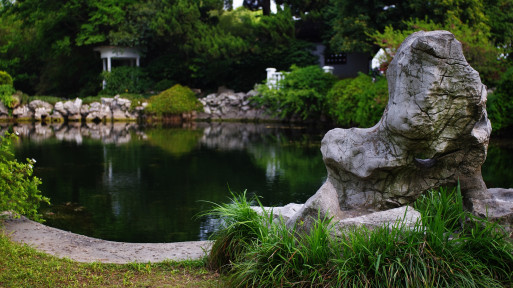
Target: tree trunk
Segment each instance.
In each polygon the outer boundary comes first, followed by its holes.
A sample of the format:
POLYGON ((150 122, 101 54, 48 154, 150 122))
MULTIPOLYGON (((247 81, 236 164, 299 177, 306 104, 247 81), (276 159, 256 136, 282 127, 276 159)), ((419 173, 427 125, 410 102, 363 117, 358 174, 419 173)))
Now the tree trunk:
POLYGON ((270 15, 271 9, 270 10, 271 4, 271 0, 263 0, 262 3, 263 15, 270 15))

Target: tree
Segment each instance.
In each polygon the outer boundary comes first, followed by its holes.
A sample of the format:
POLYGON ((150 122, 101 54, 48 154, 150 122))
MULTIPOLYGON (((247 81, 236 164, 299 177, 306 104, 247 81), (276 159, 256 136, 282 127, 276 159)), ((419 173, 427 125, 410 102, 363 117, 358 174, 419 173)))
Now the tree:
POLYGON ((497 86, 497 88, 489 97, 487 104, 487 108, 489 112, 489 117, 491 121, 493 129, 496 130, 513 127, 513 97, 512 93, 513 89, 513 66, 511 66, 506 72, 502 74, 497 86))
POLYGON ((420 0, 399 1, 395 0, 347 0, 343 1, 331 0, 333 7, 331 11, 331 22, 333 29, 330 43, 332 47, 342 51, 377 52, 378 47, 374 45, 371 35, 376 32, 383 32, 389 26, 397 30, 402 30, 407 28, 405 21, 416 19, 428 19, 436 24, 445 25, 454 23, 453 19, 458 19, 462 23, 470 27, 474 27, 486 22, 487 18, 482 0, 436 0, 427 2, 420 0))
POLYGON ((462 44, 463 51, 466 58, 470 65, 479 72, 484 83, 488 85, 495 86, 503 69, 501 63, 497 58, 499 54, 499 50, 495 47, 489 39, 489 28, 486 24, 482 22, 471 27, 467 24, 462 23, 458 18, 454 17, 447 20, 445 25, 435 23, 429 20, 412 20, 403 22, 408 28, 401 30, 396 30, 391 26, 386 26, 384 33, 376 32, 369 36, 375 40, 375 44, 385 49, 388 59, 387 63, 391 61, 397 49, 407 36, 419 30, 429 31, 438 30, 446 30, 452 32, 455 36, 462 44))
POLYGON ((83 11, 88 11, 84 1, 77 0, 67 1, 63 4, 46 0, 39 1, 29 0, 20 0, 4 8, 0 17, 0 27, 8 27, 11 23, 10 30, 4 30, 6 37, 0 48, 5 53, 0 56, 0 64, 4 65, 0 69, 4 69, 14 76, 15 87, 29 93, 52 94, 59 96, 66 96, 70 93, 76 92, 76 87, 84 87, 93 81, 98 82, 97 76, 100 68, 95 72, 92 59, 96 56, 90 49, 82 49, 74 44, 76 35, 80 28, 80 23, 85 20, 83 16, 83 11))
POLYGON ((294 24, 289 8, 267 17, 261 10, 252 12, 241 8, 234 11, 222 10, 228 1, 222 0, 147 0, 143 1, 129 0, 118 1, 110 0, 87 1, 71 0, 63 4, 48 0, 21 0, 1 5, 0 24, 0 68, 14 76, 15 87, 31 94, 46 94, 68 97, 95 95, 101 89, 99 77, 102 67, 99 57, 92 49, 97 46, 110 45, 137 47, 145 54, 141 65, 155 83, 179 83, 193 87, 211 89, 221 85, 228 85, 237 89, 251 89, 255 83, 265 78, 265 68, 270 65, 285 69, 295 63, 301 65, 312 64, 312 57, 308 56, 307 45, 294 39, 294 24))
POLYGON ((376 53, 377 49, 368 35, 378 31, 382 31, 386 26, 391 25, 395 27, 406 17, 410 17, 410 14, 403 14, 406 9, 404 1, 371 0, 349 0, 341 1, 331 0, 330 2, 333 8, 328 12, 330 13, 329 20, 333 30, 330 36, 330 45, 333 51, 362 52, 376 53))
POLYGON ((253 11, 257 10, 261 8, 263 12, 263 15, 267 15, 266 16, 270 15, 271 9, 270 11, 271 1, 269 0, 244 0, 243 2, 243 6, 253 11))
POLYGON ((513 0, 484 0, 485 12, 487 19, 486 23, 490 26, 490 39, 495 45, 497 47, 502 50, 502 55, 508 59, 511 63, 511 55, 513 55, 513 0))

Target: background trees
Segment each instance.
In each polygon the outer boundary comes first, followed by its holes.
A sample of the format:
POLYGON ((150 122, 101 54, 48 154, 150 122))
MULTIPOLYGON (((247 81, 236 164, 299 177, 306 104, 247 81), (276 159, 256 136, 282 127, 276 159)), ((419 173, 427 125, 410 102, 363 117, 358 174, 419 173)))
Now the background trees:
POLYGON ((158 83, 179 83, 199 88, 212 89, 225 85, 238 90, 247 90, 265 78, 265 67, 272 65, 284 69, 293 64, 305 65, 315 63, 315 58, 310 56, 306 45, 294 37, 294 26, 290 11, 286 8, 275 14, 266 16, 260 11, 249 11, 243 8, 233 11, 222 10, 227 1, 219 0, 196 1, 176 0, 147 0, 143 1, 129 0, 120 1, 108 0, 87 1, 83 0, 70 0, 63 4, 48 0, 21 0, 16 2, 3 1, 0 8, 0 68, 13 75, 16 88, 30 94, 49 94, 68 97, 94 95, 100 90, 101 61, 92 48, 103 45, 114 45, 140 48, 144 55, 143 66, 150 80, 147 89, 151 89, 158 83))
POLYGON ((280 70, 288 70, 293 63, 300 67, 317 64, 317 59, 310 54, 311 42, 323 42, 331 52, 368 52, 370 57, 381 47, 395 49, 407 34, 420 29, 445 29, 454 33, 463 44, 468 60, 481 74, 485 83, 491 87, 498 85, 501 75, 511 64, 511 44, 513 37, 513 0, 436 0, 427 2, 418 0, 399 1, 393 0, 274 0, 277 5, 277 13, 269 13, 265 9, 271 1, 246 1, 245 5, 255 10, 242 8, 232 9, 232 0, 122 0, 71 0, 60 3, 50 0, 0 0, 0 68, 13 76, 15 88, 30 94, 49 94, 68 97, 95 95, 100 91, 101 60, 92 48, 103 45, 139 47, 144 55, 142 65, 146 77, 144 91, 164 90, 177 83, 203 89, 214 89, 223 85, 236 90, 248 90, 265 78, 265 67, 274 67, 280 70))

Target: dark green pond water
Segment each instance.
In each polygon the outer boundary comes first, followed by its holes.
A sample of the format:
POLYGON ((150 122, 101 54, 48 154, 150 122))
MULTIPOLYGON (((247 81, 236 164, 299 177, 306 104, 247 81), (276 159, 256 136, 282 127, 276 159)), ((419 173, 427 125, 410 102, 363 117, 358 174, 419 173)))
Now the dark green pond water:
POLYGON ((48 225, 86 235, 109 240, 133 242, 171 242, 206 239, 215 227, 215 220, 206 218, 195 219, 195 215, 213 206, 203 201, 227 202, 231 195, 229 191, 240 192, 247 190, 247 194, 260 196, 264 205, 282 205, 293 202, 303 203, 323 184, 326 174, 320 151, 320 144, 324 131, 311 131, 298 127, 230 123, 224 124, 197 123, 195 128, 139 128, 133 124, 118 123, 113 126, 94 125, 90 127, 78 126, 19 126, 13 128, 21 134, 21 141, 15 150, 18 159, 33 158, 37 160, 34 173, 42 179, 41 191, 51 199, 52 205, 42 210, 48 225))
MULTIPOLYGON (((116 241, 137 242, 171 242, 207 239, 216 226, 216 219, 194 217, 211 206, 207 201, 219 203, 228 201, 231 191, 240 193, 245 190, 251 195, 258 195, 265 206, 276 206, 291 203, 303 203, 316 192, 325 179, 326 172, 320 151, 320 141, 326 131, 270 124, 199 123, 189 128, 142 128, 134 124, 118 123, 113 125, 69 126, 18 125, 12 128, 22 136, 16 148, 17 159, 33 158, 37 160, 34 173, 44 181, 40 188, 44 195, 51 198, 52 206, 41 208, 48 225, 94 237, 116 241)), ((481 169, 488 187, 513 187, 513 141, 492 141, 487 160, 481 169)))

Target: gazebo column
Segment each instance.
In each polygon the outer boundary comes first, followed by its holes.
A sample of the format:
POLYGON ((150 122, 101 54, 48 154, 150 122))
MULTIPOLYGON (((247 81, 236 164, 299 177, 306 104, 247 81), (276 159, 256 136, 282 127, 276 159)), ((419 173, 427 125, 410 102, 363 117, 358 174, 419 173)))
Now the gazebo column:
POLYGON ((111 64, 112 66, 111 61, 111 57, 107 57, 107 71, 110 72, 111 72, 111 66, 112 68, 111 64))
MULTIPOLYGON (((136 48, 126 47, 106 46, 94 47, 94 51, 100 52, 100 56, 102 60, 102 67, 104 72, 112 72, 113 64, 111 59, 121 59, 119 65, 124 65, 129 64, 132 68, 134 65, 139 68, 140 64, 140 52, 136 48)), ((105 79, 103 82, 103 87, 105 90, 106 84, 105 79)))

